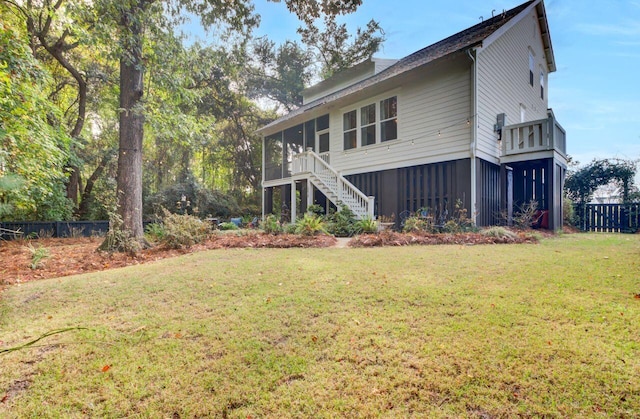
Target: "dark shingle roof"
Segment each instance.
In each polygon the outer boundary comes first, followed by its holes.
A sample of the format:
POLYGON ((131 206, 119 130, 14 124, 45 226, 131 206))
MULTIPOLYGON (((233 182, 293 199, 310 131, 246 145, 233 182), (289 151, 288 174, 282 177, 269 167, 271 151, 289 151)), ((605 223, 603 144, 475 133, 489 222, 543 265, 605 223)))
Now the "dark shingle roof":
POLYGON ((504 25, 537 0, 531 0, 503 13, 497 15, 489 19, 424 48, 403 58, 393 65, 377 74, 338 91, 313 101, 304 105, 260 129, 258 132, 264 131, 274 126, 291 119, 310 110, 357 92, 381 82, 399 75, 459 51, 478 45, 485 39, 504 25))

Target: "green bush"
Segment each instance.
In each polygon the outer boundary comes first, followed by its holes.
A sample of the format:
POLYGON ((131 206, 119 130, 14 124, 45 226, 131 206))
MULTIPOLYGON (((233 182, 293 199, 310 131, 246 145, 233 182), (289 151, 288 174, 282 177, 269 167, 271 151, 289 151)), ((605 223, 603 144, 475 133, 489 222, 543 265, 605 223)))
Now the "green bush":
POLYGON ((344 204, 339 211, 329 214, 327 218, 327 232, 337 237, 351 237, 355 232, 355 227, 356 219, 354 213, 344 204))
POLYGON ((307 212, 318 216, 324 216, 324 212, 325 212, 323 207, 317 204, 314 204, 307 207, 307 212))
POLYGON ((147 236, 151 241, 156 242, 160 242, 164 238, 166 234, 165 229, 163 224, 158 222, 159 223, 152 223, 148 224, 145 228, 145 232, 147 236))
POLYGON ((573 201, 567 197, 564 197, 563 202, 563 225, 575 226, 579 223, 578 218, 575 212, 574 205, 573 201))
POLYGON ((325 223, 322 217, 308 213, 306 213, 303 218, 298 219, 295 224, 295 228, 294 232, 301 235, 306 236, 312 236, 326 232, 325 227, 325 223))
POLYGON ((41 245, 36 249, 30 242, 27 247, 32 256, 31 261, 29 267, 33 270, 40 268, 44 265, 44 260, 50 257, 50 253, 49 250, 41 245))
POLYGON ((279 234, 283 232, 282 226, 277 217, 273 214, 269 214, 260 224, 260 228, 266 232, 264 233, 273 234, 279 234))
POLYGON ((218 225, 218 229, 224 231, 235 230, 239 230, 239 228, 235 223, 229 222, 224 222, 219 224, 218 225))
POLYGON ((196 217, 188 215, 184 215, 174 214, 164 209, 163 225, 164 227, 164 236, 160 242, 167 247, 176 249, 183 248, 187 248, 206 239, 210 232, 209 226, 196 217))
POLYGON ((364 218, 356 221, 354 226, 354 230, 355 234, 372 234, 378 232, 378 223, 373 219, 369 217, 364 218))
POLYGON ((283 232, 289 234, 296 234, 296 223, 287 223, 283 225, 283 232))

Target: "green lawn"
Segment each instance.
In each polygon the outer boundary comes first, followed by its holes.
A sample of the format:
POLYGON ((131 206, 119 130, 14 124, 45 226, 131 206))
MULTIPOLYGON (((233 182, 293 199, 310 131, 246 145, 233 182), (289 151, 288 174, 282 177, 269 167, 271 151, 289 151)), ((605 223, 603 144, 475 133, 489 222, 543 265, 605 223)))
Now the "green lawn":
POLYGON ((442 246, 357 249, 229 250, 210 251, 123 269, 12 286, 0 296, 0 350, 23 344, 53 330, 70 327, 86 328, 53 335, 19 351, 0 355, 0 417, 140 416, 145 417, 401 417, 610 416, 631 417, 640 413, 640 299, 633 297, 640 292, 640 235, 574 235, 544 240, 538 245, 442 246))

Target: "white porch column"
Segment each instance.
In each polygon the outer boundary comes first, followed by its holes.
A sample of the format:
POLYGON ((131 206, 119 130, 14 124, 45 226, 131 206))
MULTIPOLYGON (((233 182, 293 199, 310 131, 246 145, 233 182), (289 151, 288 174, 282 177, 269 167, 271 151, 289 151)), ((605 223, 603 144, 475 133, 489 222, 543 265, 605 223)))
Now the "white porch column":
POLYGON ((307 183, 307 208, 314 204, 313 200, 314 196, 313 189, 313 185, 310 179, 308 177, 306 181, 307 183))
POLYGON ((297 204, 296 195, 296 185, 295 181, 291 181, 291 204, 290 206, 291 210, 290 219, 291 223, 295 223, 297 216, 297 211, 296 202, 297 204))

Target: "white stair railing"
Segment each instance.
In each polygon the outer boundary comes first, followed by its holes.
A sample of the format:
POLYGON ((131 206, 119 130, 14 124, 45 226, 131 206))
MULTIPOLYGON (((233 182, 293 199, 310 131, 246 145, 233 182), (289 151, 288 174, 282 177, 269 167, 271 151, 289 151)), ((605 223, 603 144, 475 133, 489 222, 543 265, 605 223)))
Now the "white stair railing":
POLYGON ((310 179, 336 206, 345 205, 349 207, 359 219, 366 217, 374 219, 374 197, 367 196, 334 169, 325 161, 328 157, 319 155, 309 149, 306 152, 300 153, 294 156, 292 168, 294 175, 299 174, 309 174, 310 179))

